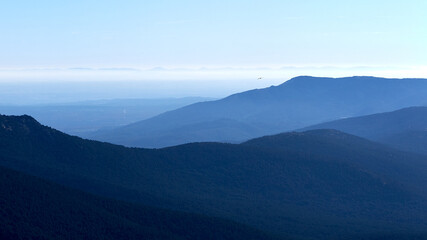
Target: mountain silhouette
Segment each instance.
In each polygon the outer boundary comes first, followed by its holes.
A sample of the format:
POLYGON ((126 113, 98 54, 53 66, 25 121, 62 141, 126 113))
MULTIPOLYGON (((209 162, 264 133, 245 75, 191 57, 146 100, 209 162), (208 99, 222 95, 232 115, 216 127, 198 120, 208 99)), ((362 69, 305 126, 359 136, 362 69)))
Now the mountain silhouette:
POLYGON ((161 114, 152 118, 114 129, 95 132, 84 136, 92 139, 135 147, 163 147, 192 142, 212 141, 233 142, 239 142, 253 138, 297 129, 311 125, 340 118, 357 116, 395 110, 406 107, 427 104, 427 79, 390 79, 370 77, 324 78, 300 76, 287 81, 280 85, 262 89, 257 89, 235 94, 220 100, 198 103, 161 114))
POLYGON ((427 107, 411 107, 394 111, 358 117, 339 120, 319 124, 305 128, 302 130, 319 129, 335 129, 386 144, 402 150, 415 152, 423 154, 427 154, 427 107))

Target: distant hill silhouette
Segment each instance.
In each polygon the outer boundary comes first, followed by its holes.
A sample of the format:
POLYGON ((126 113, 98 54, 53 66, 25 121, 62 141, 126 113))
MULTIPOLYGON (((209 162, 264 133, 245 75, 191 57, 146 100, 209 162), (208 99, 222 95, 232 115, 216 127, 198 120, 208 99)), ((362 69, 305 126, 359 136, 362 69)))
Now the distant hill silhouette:
POLYGON ((288 131, 327 121, 338 119, 394 110, 415 105, 427 105, 427 79, 390 79, 369 77, 323 78, 300 76, 292 79, 280 85, 262 89, 257 89, 232 95, 220 100, 193 104, 182 108, 164 113, 149 119, 115 129, 96 132, 86 136, 93 139, 129 146, 144 147, 163 147, 192 142, 211 141, 236 142, 247 140, 251 138, 288 131))
POLYGON ((212 100, 208 98, 194 97, 189 97, 185 98, 144 99, 121 99, 88 101, 57 104, 21 105, 4 105, 0 104, 0 113, 8 115, 20 115, 24 114, 31 115, 44 125, 48 125, 71 135, 83 136, 87 133, 101 129, 110 129, 128 124, 155 116, 161 113, 191 104, 197 102, 212 100))
POLYGON ((382 239, 392 236, 402 238, 426 237, 427 221, 426 191, 427 179, 427 162, 425 157, 395 150, 357 137, 333 130, 319 130, 300 133, 288 133, 255 139, 242 144, 200 143, 187 144, 158 150, 130 148, 73 137, 41 125, 29 116, 0 116, 0 165, 41 177, 75 188, 105 196, 160 207, 191 212, 230 219, 287 237, 303 239, 382 239))
POLYGON ((261 240, 274 238, 263 233, 246 226, 229 221, 192 214, 171 211, 137 205, 98 197, 72 189, 67 188, 51 182, 0 167, 0 239, 97 239, 110 239, 114 240, 125 239, 155 239, 160 240, 191 239, 195 240, 204 239, 243 239, 257 239, 261 240))
POLYGON ((355 135, 390 145, 401 150, 410 151, 425 154, 427 154, 427 107, 410 107, 391 112, 380 113, 376 114, 358 117, 339 120, 319 124, 305 128, 302 130, 319 129, 335 129, 355 135))

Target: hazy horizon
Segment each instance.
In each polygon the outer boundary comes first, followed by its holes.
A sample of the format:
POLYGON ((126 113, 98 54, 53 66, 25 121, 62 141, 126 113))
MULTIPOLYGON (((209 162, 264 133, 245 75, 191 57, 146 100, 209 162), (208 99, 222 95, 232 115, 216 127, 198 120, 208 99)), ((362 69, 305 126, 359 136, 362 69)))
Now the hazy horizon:
MULTIPOLYGON (((426 19, 423 13, 427 6, 426 1, 360 1, 353 3, 334 0, 320 1, 218 1, 209 3, 196 1, 166 1, 144 2, 133 0, 122 2, 108 1, 101 4, 97 1, 52 2, 44 0, 36 2, 26 0, 18 2, 4 2, 0 11, 0 26, 2 33, 0 40, 0 87, 11 92, 39 95, 50 95, 43 88, 52 89, 52 85, 70 86, 70 82, 77 82, 71 90, 76 91, 76 96, 70 100, 71 92, 56 95, 58 101, 88 100, 102 98, 120 98, 128 92, 129 97, 177 97, 188 96, 223 97, 236 92, 279 84, 293 77, 304 75, 325 77, 368 76, 406 78, 415 77, 420 78, 427 77, 426 19), (97 84, 99 88, 84 96, 81 83, 87 83, 88 89, 97 84), (10 88, 14 84, 30 89, 10 88)), ((37 97, 33 97, 31 101, 37 101, 37 97)))
POLYGON ((63 102, 121 98, 161 98, 195 96, 220 98, 238 92, 280 84, 299 75, 325 77, 370 76, 398 78, 427 78, 427 47, 424 43, 427 39, 426 21, 424 10, 427 6, 426 1, 360 1, 353 3, 334 0, 320 1, 217 1, 208 3, 190 0, 186 1, 164 1, 146 2, 130 0, 124 2, 110 1, 83 1, 61 2, 24 0, 19 2, 4 2, 0 11, 0 27, 2 34, 0 41, 0 104, 11 104, 63 102))

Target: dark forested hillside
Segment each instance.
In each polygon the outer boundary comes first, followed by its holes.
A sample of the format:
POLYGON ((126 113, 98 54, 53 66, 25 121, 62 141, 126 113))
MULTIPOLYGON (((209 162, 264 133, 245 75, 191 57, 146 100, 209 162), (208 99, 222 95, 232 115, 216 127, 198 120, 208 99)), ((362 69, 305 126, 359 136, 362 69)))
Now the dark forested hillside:
POLYGON ((426 200, 427 162, 425 157, 395 150, 357 137, 332 130, 309 131, 302 133, 288 133, 251 140, 242 144, 196 143, 156 150, 129 148, 72 137, 47 127, 42 126, 29 116, 10 117, 0 116, 0 164, 63 184, 102 195, 145 204, 227 218, 288 237, 307 239, 355 239, 391 236, 412 237, 417 236, 426 237, 427 221, 426 200))
POLYGON ((255 239, 273 239, 273 237, 251 228, 229 221, 193 214, 183 213, 142 206, 103 198, 64 187, 57 184, 1 167, 0 168, 0 239, 68 239, 72 240, 79 239, 155 239, 162 240, 191 239, 195 240, 202 239, 210 239, 214 240, 221 239, 255 239))
POLYGON ((164 113, 152 118, 112 130, 100 131, 86 137, 93 139, 129 146, 146 147, 163 147, 192 142, 209 141, 235 142, 247 140, 251 138, 288 131, 327 121, 344 118, 395 110, 402 108, 427 104, 427 79, 389 79, 369 77, 323 78, 303 76, 291 79, 280 85, 262 89, 257 89, 235 94, 220 100, 193 104, 176 110, 164 113))
POLYGON ((320 124, 308 127, 302 130, 317 129, 335 129, 386 144, 402 150, 415 152, 425 154, 427 154, 427 107, 410 107, 391 112, 380 113, 364 116, 333 121, 320 124))

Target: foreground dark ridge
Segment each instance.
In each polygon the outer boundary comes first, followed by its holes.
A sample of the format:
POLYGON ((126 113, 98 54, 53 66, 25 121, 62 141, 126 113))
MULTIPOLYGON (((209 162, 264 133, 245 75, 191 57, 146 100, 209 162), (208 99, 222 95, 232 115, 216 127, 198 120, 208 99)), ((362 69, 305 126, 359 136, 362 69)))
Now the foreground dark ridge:
POLYGON ((173 239, 228 239, 232 240, 237 239, 274 239, 258 230, 229 221, 198 215, 165 210, 117 201, 99 197, 64 187, 54 183, 4 168, 0 166, 0 239, 110 239, 114 240, 123 239, 156 239, 160 240, 173 239))
POLYGON ((427 219, 426 205, 427 163, 425 157, 395 150, 357 137, 332 130, 320 130, 301 133, 288 133, 256 139, 242 144, 196 143, 156 150, 144 149, 134 149, 72 137, 39 124, 29 116, 14 117, 0 116, 0 164, 15 169, 55 181, 59 183, 109 197, 178 210, 188 211, 228 218, 288 237, 315 239, 354 239, 390 236, 411 237, 416 235, 426 237, 427 219))
POLYGON ((422 105, 427 103, 427 79, 390 79, 370 77, 322 78, 302 76, 287 81, 280 85, 262 89, 257 89, 235 94, 220 100, 193 104, 182 108, 164 113, 152 118, 112 130, 99 131, 85 136, 94 139, 134 147, 163 147, 192 142, 203 142, 207 141, 224 142, 240 142, 253 138, 297 129, 311 125, 340 118, 357 116, 395 110, 406 107, 422 105))

